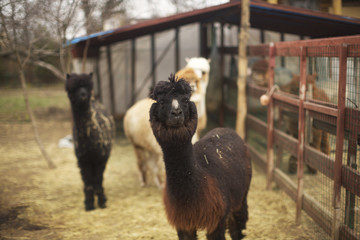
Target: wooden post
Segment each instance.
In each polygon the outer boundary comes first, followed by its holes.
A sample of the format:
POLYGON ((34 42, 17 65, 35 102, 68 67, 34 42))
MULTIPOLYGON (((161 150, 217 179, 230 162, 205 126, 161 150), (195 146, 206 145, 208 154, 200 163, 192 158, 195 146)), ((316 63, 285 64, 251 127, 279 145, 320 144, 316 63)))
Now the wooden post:
MULTIPOLYGON (((357 154, 357 133, 358 131, 356 121, 359 121, 359 117, 356 112, 352 110, 351 112, 351 116, 350 120, 354 123, 350 125, 350 132, 349 137, 348 148, 347 165, 352 168, 356 170, 357 168, 356 158, 357 154)), ((355 210, 356 196, 348 190, 346 190, 345 212, 345 223, 350 229, 354 229, 355 217, 355 210)))
POLYGON ((298 144, 297 167, 297 173, 298 183, 297 187, 296 210, 296 223, 300 225, 301 219, 301 215, 303 195, 303 184, 304 148, 305 140, 304 142, 305 136, 305 116, 304 105, 306 90, 306 73, 307 75, 306 66, 306 55, 307 49, 303 46, 301 50, 300 63, 300 75, 299 98, 299 108, 298 112, 299 116, 298 127, 298 144))
POLYGON ((132 106, 135 102, 136 97, 135 95, 135 91, 136 73, 136 41, 137 40, 133 39, 131 41, 131 104, 132 106))
POLYGON ((107 45, 106 47, 107 55, 108 71, 109 77, 109 84, 110 100, 111 104, 110 109, 111 107, 111 113, 114 114, 115 112, 115 107, 114 90, 113 76, 112 65, 111 47, 111 45, 107 45))
POLYGON ((151 66, 152 72, 151 70, 152 80, 152 85, 154 88, 156 81, 156 57, 155 42, 155 38, 154 34, 151 34, 151 66))
POLYGON ((175 28, 175 68, 174 72, 176 72, 180 69, 179 54, 180 56, 179 37, 179 28, 175 28))
MULTIPOLYGON (((356 170, 358 165, 356 161, 357 153, 357 137, 359 129, 357 122, 360 122, 360 115, 358 112, 359 97, 359 93, 360 89, 359 82, 360 74, 359 76, 360 69, 358 68, 359 58, 354 58, 353 67, 354 83, 355 89, 354 93, 349 96, 352 106, 350 111, 349 116, 351 120, 349 137, 348 146, 347 165, 352 168, 356 170)), ((345 223, 350 229, 354 229, 355 219, 355 211, 356 195, 352 193, 348 190, 346 190, 345 211, 345 223)))
POLYGON ((242 0, 241 15, 241 28, 239 36, 239 47, 238 52, 239 50, 238 65, 238 77, 237 81, 238 91, 237 110, 236 125, 236 130, 240 137, 245 138, 245 123, 247 111, 246 86, 246 81, 248 64, 247 55, 247 44, 249 36, 248 32, 250 25, 249 18, 250 20, 250 4, 249 0, 242 0))
POLYGON ((224 96, 225 92, 225 87, 224 68, 224 24, 221 24, 220 29, 221 27, 220 36, 220 66, 221 84, 221 97, 219 122, 219 126, 223 127, 224 126, 225 114, 225 100, 224 96))
POLYGON ((334 188, 333 203, 334 211, 333 215, 332 234, 332 240, 339 240, 339 231, 341 223, 341 183, 343 150, 344 140, 344 127, 345 123, 344 119, 345 113, 346 84, 347 58, 347 45, 340 45, 339 48, 340 55, 339 58, 339 72, 338 95, 338 107, 337 118, 336 141, 336 150, 334 168, 334 188))
MULTIPOLYGON (((281 67, 285 68, 285 56, 281 56, 281 67)), ((283 42, 285 41, 285 35, 282 31, 280 34, 280 41, 283 42)))
POLYGON ((203 23, 200 23, 200 44, 199 48, 200 52, 200 56, 207 58, 209 54, 208 53, 208 40, 207 35, 208 33, 207 28, 207 24, 203 23))
MULTIPOLYGON (((273 98, 270 98, 270 101, 268 105, 267 116, 267 183, 266 188, 267 190, 271 190, 272 182, 273 178, 274 162, 273 139, 274 121, 274 107, 273 98)), ((275 48, 273 43, 270 43, 269 52, 269 76, 268 89, 270 90, 274 85, 274 79, 275 57, 275 48)))
POLYGON ((265 30, 261 29, 260 32, 260 43, 263 44, 265 43, 265 30))
POLYGON ((342 15, 342 0, 332 0, 333 14, 342 15))
POLYGON ((101 103, 102 101, 103 103, 102 94, 101 80, 100 71, 100 61, 99 57, 96 58, 95 67, 95 71, 97 83, 97 87, 98 93, 97 97, 101 103))

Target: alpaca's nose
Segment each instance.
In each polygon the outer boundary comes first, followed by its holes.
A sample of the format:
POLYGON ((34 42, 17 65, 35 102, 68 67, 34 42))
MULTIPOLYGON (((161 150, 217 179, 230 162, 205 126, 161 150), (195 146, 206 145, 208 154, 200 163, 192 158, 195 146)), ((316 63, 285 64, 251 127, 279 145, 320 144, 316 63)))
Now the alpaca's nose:
POLYGON ((182 114, 182 112, 181 108, 175 108, 177 109, 172 108, 171 113, 172 115, 176 117, 177 116, 178 116, 182 114))
POLYGON ((81 88, 79 92, 79 95, 81 99, 86 99, 87 97, 87 91, 83 88, 81 88))
POLYGON ((172 116, 176 116, 175 117, 180 115, 181 113, 182 115, 182 111, 180 107, 179 103, 177 99, 173 99, 172 103, 171 114, 172 116))

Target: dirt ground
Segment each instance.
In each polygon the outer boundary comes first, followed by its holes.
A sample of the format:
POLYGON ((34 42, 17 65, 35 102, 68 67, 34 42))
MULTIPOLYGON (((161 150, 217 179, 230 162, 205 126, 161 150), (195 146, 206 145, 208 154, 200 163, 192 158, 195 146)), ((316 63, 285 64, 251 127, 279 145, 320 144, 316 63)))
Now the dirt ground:
MULTIPOLYGON (((139 181, 134 152, 131 146, 120 130, 117 135, 112 153, 105 172, 104 185, 108 200, 107 209, 97 209, 88 213, 84 211, 82 184, 73 149, 58 148, 58 140, 71 133, 71 121, 69 109, 48 108, 37 111, 40 134, 47 151, 58 168, 49 170, 34 140, 31 125, 28 121, 12 121, 8 119, 0 118, 0 239, 119 239, 123 240, 142 239, 153 239, 166 240, 177 239, 176 232, 167 222, 162 204, 161 191, 153 186, 142 188, 139 181)), ((246 231, 246 239, 317 239, 320 231, 316 224, 303 212, 301 225, 295 225, 295 204, 285 193, 277 189, 270 191, 265 191, 265 175, 254 166, 253 177, 248 198, 249 208, 249 218, 246 231)), ((205 239, 204 232, 199 232, 199 239, 205 239)))

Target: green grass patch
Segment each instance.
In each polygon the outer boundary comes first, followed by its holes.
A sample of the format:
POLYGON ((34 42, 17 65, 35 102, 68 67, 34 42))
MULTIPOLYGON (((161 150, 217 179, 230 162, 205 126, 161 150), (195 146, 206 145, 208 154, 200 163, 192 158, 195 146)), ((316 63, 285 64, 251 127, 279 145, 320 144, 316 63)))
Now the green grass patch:
MULTIPOLYGON (((31 107, 34 112, 45 112, 43 111, 50 108, 61 109, 69 109, 70 106, 68 98, 62 86, 61 87, 39 88, 34 88, 32 87, 28 89, 29 102, 31 107)), ((4 89, 0 90, 0 121, 28 121, 29 119, 23 94, 22 89, 4 89)))
MULTIPOLYGON (((65 108, 69 108, 69 102, 65 93, 63 93, 59 90, 39 89, 37 90, 33 90, 29 91, 29 101, 33 110, 38 109, 52 107, 65 108)), ((0 113, 3 114, 9 113, 7 114, 22 112, 26 111, 26 106, 24 98, 21 89, 17 90, 11 90, 10 92, 0 91, 0 113)))

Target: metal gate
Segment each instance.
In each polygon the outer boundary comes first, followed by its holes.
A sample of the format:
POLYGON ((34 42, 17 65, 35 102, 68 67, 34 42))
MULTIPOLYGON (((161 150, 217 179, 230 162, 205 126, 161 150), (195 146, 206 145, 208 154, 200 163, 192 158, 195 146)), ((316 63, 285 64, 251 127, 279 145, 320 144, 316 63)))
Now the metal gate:
POLYGON ((286 192, 297 204, 296 219, 298 223, 303 209, 332 239, 360 239, 360 80, 360 36, 333 38, 276 43, 249 47, 248 54, 251 71, 247 85, 248 104, 247 129, 247 139, 254 161, 266 171, 267 179, 267 189, 271 189, 274 182, 286 192), (264 94, 269 95, 273 93, 267 106, 259 105, 259 98, 264 94))

